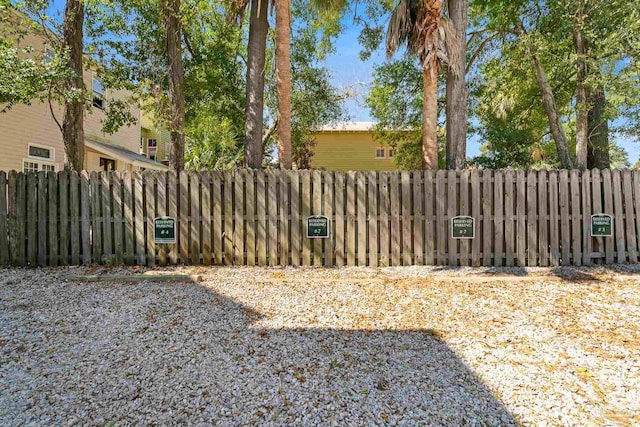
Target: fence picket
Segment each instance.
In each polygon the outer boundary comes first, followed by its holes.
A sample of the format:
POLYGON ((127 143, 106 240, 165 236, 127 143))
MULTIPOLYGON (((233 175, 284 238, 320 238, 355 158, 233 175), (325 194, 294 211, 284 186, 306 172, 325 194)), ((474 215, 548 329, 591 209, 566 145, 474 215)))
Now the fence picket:
POLYGON ((47 215, 48 223, 47 227, 48 231, 48 266, 58 266, 59 258, 58 247, 59 241, 57 225, 58 225, 58 191, 57 174, 54 172, 47 172, 47 205, 48 210, 47 215))
POLYGON ((424 265, 424 220, 423 181, 424 173, 421 171, 417 171, 413 173, 413 231, 414 265, 424 265))
POLYGON ((124 242, 125 260, 126 264, 131 265, 135 264, 135 253, 134 222, 135 198, 133 192, 133 178, 131 172, 127 171, 122 173, 123 185, 124 222, 124 242))
POLYGON ((179 178, 175 171, 171 171, 166 174, 167 179, 168 203, 168 215, 176 220, 176 243, 170 244, 168 262, 172 264, 177 264, 179 261, 178 238, 179 232, 179 221, 178 223, 179 215, 178 209, 179 197, 179 178))
POLYGON ((277 184, 275 170, 271 170, 266 173, 268 179, 267 190, 268 195, 267 199, 268 225, 267 229, 268 243, 268 266, 274 266, 278 264, 278 235, 277 220, 278 216, 277 195, 277 184))
POLYGON ((367 221, 366 214, 367 210, 366 197, 367 197, 366 190, 366 175, 362 172, 356 172, 357 198, 357 249, 356 247, 357 255, 357 266, 363 266, 367 265, 367 221))
MULTIPOLYGON (((470 172, 464 170, 460 172, 459 195, 459 206, 458 215, 470 216, 470 199, 469 194, 470 186, 470 172)), ((466 239, 462 239, 459 244, 460 255, 459 256, 459 265, 466 266, 470 266, 470 256, 469 252, 470 246, 470 241, 466 239)), ((480 238, 476 234, 475 238, 480 238)), ((476 230, 473 232, 477 234, 476 230)))
MULTIPOLYGON (((291 231, 291 264, 298 267, 301 263, 301 233, 300 210, 300 187, 299 174, 292 171, 287 171, 290 180, 291 198, 291 221, 290 225, 291 231)), ((336 231, 338 228, 338 222, 336 222, 336 231)), ((344 244, 343 239, 341 244, 344 244)))
POLYGON ((578 266, 582 265, 582 227, 580 191, 579 170, 572 170, 570 174, 571 213, 572 241, 572 264, 578 266))
POLYGON ((435 265, 435 205, 434 176, 432 171, 424 171, 425 189, 424 195, 425 203, 425 232, 424 236, 425 254, 425 265, 435 265))
POLYGON ((380 249, 379 260, 379 266, 386 267, 390 265, 390 229, 389 216, 390 208, 389 185, 389 172, 379 172, 379 193, 380 205, 379 232, 380 240, 379 245, 380 249))
POLYGON ((452 223, 453 218, 458 215, 457 174, 455 170, 449 170, 447 177, 447 219, 445 229, 447 245, 448 261, 448 265, 453 266, 459 265, 458 248, 458 239, 453 239, 451 231, 452 223))
POLYGON ((618 263, 622 263, 626 262, 625 226, 626 218, 623 210, 621 178, 619 169, 611 171, 612 177, 615 217, 616 223, 614 229, 615 240, 616 244, 617 260, 618 263))
POLYGON ((91 205, 96 204, 91 202, 91 189, 90 176, 86 171, 82 171, 80 175, 80 231, 81 237, 82 259, 83 265, 91 264, 92 260, 92 254, 91 247, 94 242, 92 241, 91 228, 91 205))
POLYGON ((548 204, 547 202, 549 191, 547 184, 547 171, 541 169, 538 173, 538 183, 537 187, 538 195, 538 249, 540 262, 540 266, 549 266, 549 250, 548 227, 549 216, 548 211, 548 204))
POLYGON ((504 217, 504 229, 505 251, 505 266, 513 266, 515 257, 515 244, 514 221, 515 208, 514 181, 513 170, 507 170, 504 175, 504 184, 505 188, 504 203, 505 210, 504 217))
POLYGON ((559 172, 559 212, 565 212, 565 215, 560 215, 560 219, 561 228, 560 226, 561 243, 562 265, 567 266, 571 264, 571 244, 570 211, 570 194, 568 177, 568 173, 565 169, 559 172))
POLYGON ((626 234, 627 252, 630 263, 637 263, 638 259, 637 245, 637 241, 635 225, 632 178, 630 169, 622 171, 623 187, 622 196, 623 194, 624 213, 626 229, 626 234))
MULTIPOLYGON (((312 202, 311 215, 323 215, 322 190, 322 172, 318 170, 314 170, 312 173, 312 202)), ((322 265, 323 263, 322 249, 323 239, 312 239, 313 255, 313 265, 318 266, 322 265)))
MULTIPOLYGON (((244 197, 246 205, 245 213, 246 227, 245 231, 246 247, 246 265, 254 266, 256 261, 255 254, 255 187, 254 172, 250 169, 246 169, 244 178, 245 187, 245 193, 239 197, 244 197)), ((209 191, 208 174, 201 177, 202 186, 203 216, 203 244, 207 246, 210 239, 210 219, 206 218, 210 216, 209 199, 209 191)), ((204 253, 210 257, 210 250, 205 249, 204 253)), ((205 260, 205 265, 210 265, 210 260, 205 260)))
POLYGON ((233 172, 223 172, 223 191, 224 201, 223 205, 224 209, 224 230, 222 234, 223 238, 224 254, 224 265, 234 265, 234 227, 233 222, 234 218, 233 205, 233 172))
POLYGON ((112 180, 113 198, 113 218, 114 250, 114 259, 117 264, 124 264, 124 232, 123 221, 124 215, 122 189, 122 176, 121 172, 113 172, 111 175, 112 180))
MULTIPOLYGON (((334 177, 335 218, 335 266, 345 266, 345 187, 344 174, 340 173, 336 173, 334 177)), ((292 223, 293 225, 294 211, 294 206, 292 202, 292 223)), ((292 189, 293 187, 293 176, 292 174, 292 189)), ((297 186, 297 174, 296 176, 296 188, 297 186)))
POLYGON ((480 226, 481 202, 480 179, 479 170, 472 170, 470 179, 471 181, 471 196, 472 216, 475 218, 476 226, 475 232, 478 237, 474 239, 471 243, 472 246, 471 265, 475 267, 480 266, 481 260, 480 255, 481 249, 480 226))
POLYGON ((26 183, 26 228, 27 240, 26 244, 27 264, 31 266, 36 266, 38 257, 38 248, 39 244, 37 236, 38 234, 38 213, 37 209, 38 203, 38 188, 37 181, 39 176, 35 173, 28 173, 25 175, 26 183))
POLYGON ((613 216, 613 232, 614 236, 604 238, 605 252, 605 263, 610 264, 614 262, 615 252, 615 233, 620 224, 619 219, 615 216, 613 204, 611 170, 606 169, 601 171, 602 183, 602 189, 604 201, 603 203, 604 213, 613 216))
POLYGON ((59 240, 59 265, 69 265, 69 249, 70 243, 69 220, 69 183, 67 171, 62 171, 57 174, 59 197, 58 195, 59 223, 58 227, 60 239, 59 240))
POLYGON ((9 266, 9 250, 8 227, 7 185, 7 177, 5 172, 0 171, 0 266, 9 266))
MULTIPOLYGON (((47 193, 47 179, 46 172, 40 171, 38 174, 38 185, 37 183, 38 192, 38 266, 43 267, 47 266, 48 247, 47 240, 47 202, 48 198, 47 193)), ((24 221, 19 219, 17 233, 21 237, 23 234, 20 228, 24 228, 24 221)), ((18 199, 24 199, 25 195, 24 194, 20 195, 20 191, 24 192, 23 186, 18 184, 18 199)), ((21 238, 20 246, 24 246, 24 239, 21 238)), ((24 175, 18 175, 19 179, 24 178, 24 175)), ((24 254, 24 250, 20 250, 19 254, 24 254)))
POLYGON ((492 189, 492 170, 484 170, 482 176, 483 183, 482 187, 483 209, 482 214, 483 234, 482 238, 483 242, 482 261, 483 266, 490 266, 492 257, 493 226, 492 207, 493 198, 492 189))
POLYGON ((446 171, 440 170, 436 172, 436 191, 435 195, 436 203, 436 245, 437 249, 436 254, 436 259, 437 265, 446 265, 446 245, 448 237, 449 223, 446 217, 446 209, 448 197, 446 188, 445 187, 446 171))
POLYGON ((280 208, 279 225, 280 251, 280 265, 290 265, 290 221, 290 203, 291 197, 290 197, 289 174, 285 171, 280 171, 278 175, 279 181, 279 190, 278 194, 279 198, 279 210, 280 208))
POLYGON ((538 233, 537 191, 537 183, 538 177, 536 171, 529 171, 527 177, 527 234, 528 240, 527 249, 528 257, 527 262, 529 266, 533 266, 537 265, 538 233))
MULTIPOLYGON (((356 196, 355 173, 349 172, 346 177, 346 192, 347 196, 346 211, 347 246, 347 265, 352 266, 356 265, 356 196)), ((303 194, 306 192, 303 184, 303 194)))
POLYGON ((200 177, 198 173, 189 173, 190 187, 190 244, 190 256, 192 265, 201 265, 201 245, 202 241, 200 233, 201 223, 201 194, 200 177))
POLYGON ((550 238, 549 241, 550 246, 549 250, 550 254, 550 265, 555 267, 560 265, 561 260, 560 251, 560 243, 559 217, 558 208, 559 198, 558 175, 556 171, 551 171, 549 174, 549 233, 550 238))
POLYGON ((526 187, 525 172, 519 169, 516 173, 516 241, 517 261, 517 265, 521 267, 525 266, 527 261, 526 252, 527 235, 526 234, 526 187))
POLYGON ((504 225, 504 198, 503 175, 500 171, 494 175, 494 201, 493 205, 494 211, 494 266, 501 266, 503 259, 504 225))
POLYGON ((591 197, 591 171, 587 170, 582 172, 581 186, 582 208, 582 240, 583 244, 582 255, 583 256, 582 263, 584 265, 591 265, 592 241, 590 234, 591 197))
MULTIPOLYGON (((233 234, 234 256, 234 265, 245 265, 244 254, 244 196, 245 192, 244 187, 244 174, 242 170, 237 170, 234 175, 234 192, 233 205, 234 225, 233 234)), ((192 194, 192 203, 197 197, 192 194)), ((274 233, 276 231, 271 229, 270 233, 274 233)), ((194 248, 194 253, 199 251, 194 248)), ((197 213, 197 208, 195 210, 197 213)))
MULTIPOLYGON (((324 186, 324 214, 329 218, 329 237, 324 240, 324 266, 330 266, 334 265, 334 245, 335 237, 334 226, 335 222, 334 217, 334 173, 326 171, 328 172, 323 172, 324 186)), ((284 253, 288 254, 288 247, 285 243, 284 253)), ((288 240, 285 232, 283 243, 288 240)), ((288 255, 287 256, 287 262, 282 262, 283 265, 288 265, 288 255)), ((290 206, 287 200, 283 206, 290 206)))
POLYGON ((391 241, 390 245, 391 257, 391 266, 401 266, 401 248, 400 221, 401 213, 400 196, 401 192, 400 185, 400 175, 397 171, 390 174, 390 233, 391 241))
POLYGON ((154 266, 156 261, 156 246, 154 238, 154 218, 156 217, 155 210, 155 202, 156 198, 155 185, 155 175, 150 171, 145 171, 143 174, 144 190, 145 191, 144 222, 146 229, 146 265, 150 266, 154 266))
POLYGON ((260 170, 255 171, 256 177, 257 212, 257 243, 258 265, 263 266, 267 266, 267 249, 266 242, 267 244, 266 223, 266 199, 265 172, 260 170))
POLYGON ((222 190, 223 186, 221 178, 221 173, 218 171, 213 171, 212 176, 213 224, 212 232, 213 248, 213 261, 215 265, 223 265, 223 233, 222 202, 222 190))

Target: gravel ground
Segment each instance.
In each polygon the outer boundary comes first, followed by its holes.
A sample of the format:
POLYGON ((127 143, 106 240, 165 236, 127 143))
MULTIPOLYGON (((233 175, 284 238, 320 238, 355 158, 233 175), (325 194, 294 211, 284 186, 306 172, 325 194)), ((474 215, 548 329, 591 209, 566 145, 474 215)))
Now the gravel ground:
POLYGON ((0 270, 0 425, 162 425, 186 423, 200 425, 640 425, 640 281, 634 277, 639 268, 595 269, 455 269, 409 267, 380 269, 360 268, 327 269, 261 268, 174 268, 161 271, 191 275, 193 281, 172 283, 119 281, 84 283, 72 280, 75 274, 141 273, 143 269, 78 269, 0 270))

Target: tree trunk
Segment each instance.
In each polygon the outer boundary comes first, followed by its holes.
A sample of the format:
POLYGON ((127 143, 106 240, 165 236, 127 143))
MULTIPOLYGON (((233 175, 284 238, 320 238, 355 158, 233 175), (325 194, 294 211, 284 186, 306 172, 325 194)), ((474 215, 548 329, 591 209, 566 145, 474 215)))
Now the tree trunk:
MULTIPOLYGON (((557 155, 563 169, 573 169, 573 162, 569 150, 566 137, 563 131, 559 113, 551 85, 549 83, 545 70, 531 44, 528 48, 533 69, 540 92, 542 103, 548 118, 551 133, 556 145, 557 155)), ((522 36, 527 34, 524 27, 523 22, 519 21, 516 24, 517 33, 522 36)))
POLYGON ((576 131, 576 153, 575 166, 579 169, 583 170, 587 168, 587 152, 589 131, 588 127, 589 97, 589 92, 586 81, 588 75, 587 62, 588 47, 587 42, 582 31, 581 26, 585 17, 579 5, 573 23, 573 40, 577 56, 576 93, 576 106, 577 110, 576 131))
POLYGON ((434 170, 438 169, 437 123, 438 117, 437 70, 423 67, 423 108, 422 145, 424 169, 434 170))
POLYGON ((605 169, 610 168, 609 137, 609 131, 608 122, 605 115, 606 103, 606 96, 603 86, 598 86, 591 92, 590 103, 592 107, 589 111, 588 116, 588 131, 589 135, 588 156, 588 168, 605 169))
MULTIPOLYGON (((84 89, 83 76, 83 32, 84 8, 82 0, 67 0, 64 13, 63 32, 63 43, 69 54, 69 65, 73 74, 68 80, 66 85, 68 90, 78 90, 81 94, 84 89)), ((81 171, 84 167, 84 128, 83 117, 84 107, 83 96, 65 101, 62 131, 66 157, 66 163, 69 168, 76 171, 81 171)))
POLYGON ((168 67, 169 85, 170 119, 171 149, 171 154, 169 160, 170 169, 180 172, 184 167, 184 152, 185 138, 184 131, 185 117, 184 80, 184 73, 182 57, 181 36, 182 31, 181 26, 180 0, 167 0, 164 4, 164 12, 166 36, 166 51, 168 67))
POLYGON ((264 89, 265 83, 264 72, 266 48, 266 40, 268 28, 267 14, 268 6, 267 0, 252 0, 250 16, 248 48, 246 105, 245 112, 246 123, 245 146, 245 165, 250 168, 258 169, 262 167, 262 159, 263 155, 262 144, 264 97, 264 89))
POLYGON ((448 51, 456 50, 459 54, 450 56, 450 60, 455 58, 455 63, 450 62, 446 82, 446 163, 448 169, 464 169, 466 158, 466 142, 468 126, 467 107, 468 92, 465 77, 467 43, 466 41, 468 0, 448 0, 448 14, 457 36, 452 40, 447 39, 448 44, 455 43, 455 46, 447 46, 448 51))
POLYGON ((566 137, 563 130, 554 95, 543 67, 536 55, 532 54, 531 59, 539 88, 543 105, 548 118, 551 133, 556 145, 558 158, 563 169, 573 169, 573 162, 569 150, 566 137))
POLYGON ((280 169, 292 169, 291 110, 291 75, 290 52, 290 0, 276 0, 276 62, 278 105, 278 150, 280 169))

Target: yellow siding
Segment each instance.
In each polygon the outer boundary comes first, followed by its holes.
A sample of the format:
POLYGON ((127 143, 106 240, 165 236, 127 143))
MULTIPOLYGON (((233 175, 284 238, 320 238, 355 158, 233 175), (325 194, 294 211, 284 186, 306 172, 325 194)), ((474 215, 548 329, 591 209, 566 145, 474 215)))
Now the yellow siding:
POLYGON ((170 141, 170 134, 169 130, 157 128, 153 122, 153 117, 150 113, 141 112, 141 124, 142 150, 141 154, 148 156, 147 147, 147 143, 148 139, 157 139, 156 161, 160 162, 168 160, 168 149, 170 141))
MULTIPOLYGON (((28 143, 54 148, 56 170, 63 170, 65 161, 64 145, 61 132, 51 115, 48 103, 35 100, 31 105, 16 105, 8 112, 0 113, 0 148, 3 152, 0 156, 0 170, 23 170, 23 160, 28 160, 28 143)), ((120 146, 137 153, 139 149, 140 121, 140 112, 138 108, 132 108, 131 113, 137 120, 136 124, 129 126, 125 126, 112 135, 106 134, 101 131, 102 125, 105 115, 101 110, 94 108, 92 112, 85 112, 84 128, 86 139, 93 139, 120 146)), ((44 54, 46 43, 45 39, 38 34, 28 33, 18 42, 16 46, 25 47, 30 46, 34 49, 31 54, 35 57, 40 57, 44 54)), ((85 168, 90 171, 99 169, 99 157, 97 163, 88 150, 85 156, 85 168)), ((127 92, 106 90, 107 104, 110 99, 122 99, 130 96, 127 92)), ((85 70, 83 74, 85 85, 89 91, 92 87, 92 78, 96 71, 91 70, 85 70)), ((61 124, 63 119, 63 107, 54 103, 53 110, 56 118, 61 124)), ((117 170, 125 170, 124 162, 118 162, 117 170)))
POLYGON ((393 160, 388 157, 390 147, 382 145, 379 141, 375 141, 371 132, 366 131, 350 132, 319 132, 313 135, 317 145, 313 148, 314 154, 311 159, 311 168, 339 171, 398 170, 393 160), (376 148, 385 148, 385 159, 376 158, 376 148))

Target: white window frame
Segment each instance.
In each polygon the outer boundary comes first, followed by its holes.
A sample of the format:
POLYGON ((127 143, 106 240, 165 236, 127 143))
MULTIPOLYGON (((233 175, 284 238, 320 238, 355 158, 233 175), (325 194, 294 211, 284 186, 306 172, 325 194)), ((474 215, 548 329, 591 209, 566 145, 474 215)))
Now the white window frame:
POLYGON ((45 162, 55 162, 55 148, 51 146, 48 146, 39 144, 29 143, 28 146, 27 153, 27 157, 30 159, 34 159, 38 161, 45 162), (30 155, 30 148, 32 147, 39 148, 49 150, 50 152, 50 157, 46 158, 35 156, 30 155))
POLYGON ((94 107, 99 109, 103 111, 106 110, 107 102, 106 95, 106 91, 104 87, 104 83, 102 79, 93 75, 92 78, 92 97, 93 99, 98 98, 102 100, 102 107, 99 107, 95 105, 95 104, 92 99, 92 104, 94 107), (102 87, 102 93, 99 92, 95 90, 94 85, 94 81, 97 81, 95 80, 99 81, 102 87))
POLYGON ((39 158, 27 157, 28 158, 23 158, 22 162, 22 171, 25 172, 24 165, 25 162, 33 163, 38 165, 38 172, 42 171, 42 168, 44 165, 53 167, 53 172, 57 172, 58 170, 57 165, 52 161, 43 161, 39 158))
POLYGON ((391 148, 387 150, 387 158, 389 159, 393 159, 395 156, 395 149, 391 148))
POLYGON ((375 158, 378 159, 385 159, 386 157, 386 150, 382 147, 377 147, 375 150, 375 158), (378 156, 379 151, 383 152, 382 153, 382 156, 378 156))

